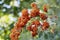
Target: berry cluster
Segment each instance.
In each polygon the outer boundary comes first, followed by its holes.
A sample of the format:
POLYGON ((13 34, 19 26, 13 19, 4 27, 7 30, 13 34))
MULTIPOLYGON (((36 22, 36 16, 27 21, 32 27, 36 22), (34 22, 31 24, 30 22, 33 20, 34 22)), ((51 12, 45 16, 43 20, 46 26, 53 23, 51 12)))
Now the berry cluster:
POLYGON ((16 23, 14 28, 12 30, 10 36, 11 40, 18 40, 18 38, 22 29, 28 21, 29 20, 30 20, 29 16, 28 15, 28 10, 27 9, 23 9, 22 12, 22 16, 18 18, 18 22, 16 23))
MULTIPOLYGON (((22 29, 31 18, 38 16, 40 16, 40 18, 44 21, 44 20, 48 19, 47 18, 46 14, 38 12, 40 11, 36 4, 34 3, 31 4, 32 9, 30 13, 31 14, 29 14, 27 9, 23 9, 22 12, 22 16, 18 18, 18 22, 14 25, 14 27, 11 31, 11 32, 10 36, 11 40, 18 40, 18 38, 20 34, 20 33, 22 30, 22 29)), ((28 30, 32 32, 32 37, 36 36, 38 33, 37 34, 38 28, 38 26, 42 25, 40 26, 42 26, 42 30, 46 30, 49 26, 49 23, 45 21, 45 22, 43 22, 43 26, 39 21, 40 20, 37 20, 33 21, 31 25, 27 27, 27 31, 28 30)), ((46 6, 45 8, 44 6, 44 11, 47 12, 46 6)))
POLYGON ((40 23, 38 20, 34 20, 36 21, 33 21, 31 25, 28 27, 27 26, 27 30, 31 31, 32 33, 32 35, 33 37, 37 35, 38 25, 39 27, 40 23))

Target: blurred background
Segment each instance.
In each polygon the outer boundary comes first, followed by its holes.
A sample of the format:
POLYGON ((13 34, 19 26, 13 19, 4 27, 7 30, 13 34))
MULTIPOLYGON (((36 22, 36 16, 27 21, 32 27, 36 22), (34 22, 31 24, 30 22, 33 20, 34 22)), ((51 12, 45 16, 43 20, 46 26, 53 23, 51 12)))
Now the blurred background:
MULTIPOLYGON (((32 2, 35 2, 37 4, 40 10, 42 10, 42 7, 44 4, 48 4, 49 5, 48 13, 47 14, 48 16, 53 16, 52 22, 51 23, 54 24, 54 26, 56 26, 56 28, 55 31, 57 32, 55 34, 46 34, 46 33, 44 33, 45 34, 45 36, 42 35, 42 37, 38 37, 33 40, 60 40, 60 0, 0 0, 0 40, 10 40, 10 37, 9 37, 10 31, 14 27, 14 24, 17 20, 19 16, 21 16, 21 10, 25 8, 28 8, 29 11, 31 8, 30 5, 32 2), (56 15, 59 18, 56 20, 54 19, 54 15, 56 15), (47 39, 43 39, 44 37, 48 37, 47 39), (49 36, 49 35, 51 35, 49 36), (55 25, 56 24, 56 25, 55 25)), ((29 34, 29 32, 28 33, 25 33, 25 36, 20 38, 19 40, 29 40, 29 39, 32 40, 30 37, 30 35, 27 35, 27 34, 29 34), (27 39, 26 39, 26 35, 27 35, 27 39)), ((51 21, 50 19, 49 21, 51 21)), ((21 35, 22 37, 23 35, 21 35)), ((52 26, 53 27, 53 26, 52 26)), ((45 31, 46 32, 46 31, 45 31)), ((22 33, 23 34, 23 33, 22 33)), ((41 34, 40 34, 41 35, 41 34)))

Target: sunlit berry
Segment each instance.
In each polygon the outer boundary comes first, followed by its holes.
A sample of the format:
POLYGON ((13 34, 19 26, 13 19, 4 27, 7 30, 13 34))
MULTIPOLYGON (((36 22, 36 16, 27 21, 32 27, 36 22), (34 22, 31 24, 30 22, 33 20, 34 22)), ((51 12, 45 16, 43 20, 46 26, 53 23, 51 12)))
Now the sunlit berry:
POLYGON ((27 9, 23 9, 22 12, 22 16, 28 16, 28 10, 27 9))

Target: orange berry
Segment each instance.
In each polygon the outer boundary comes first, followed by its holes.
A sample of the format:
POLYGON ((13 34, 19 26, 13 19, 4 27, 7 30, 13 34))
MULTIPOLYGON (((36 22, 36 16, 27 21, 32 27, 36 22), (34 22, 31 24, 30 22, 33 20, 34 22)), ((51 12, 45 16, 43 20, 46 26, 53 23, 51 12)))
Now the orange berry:
POLYGON ((37 34, 37 32, 32 32, 32 37, 35 37, 37 34))
POLYGON ((40 13, 39 14, 39 9, 37 8, 33 8, 31 11, 31 15, 30 13, 31 17, 35 17, 39 15, 40 13))
POLYGON ((18 20, 18 22, 21 22, 21 17, 19 17, 18 20))
POLYGON ((37 5, 35 3, 31 3, 31 7, 33 8, 37 8, 37 5))
POLYGON ((22 12, 22 16, 28 16, 28 10, 27 9, 23 9, 22 12))
POLYGON ((21 22, 20 25, 22 27, 24 27, 25 23, 21 22))
POLYGON ((48 28, 49 27, 49 23, 47 22, 43 22, 42 29, 44 30, 48 28))
POLYGON ((41 23, 37 20, 33 21, 32 24, 35 24, 37 26, 41 25, 39 24, 41 23))
POLYGON ((32 31, 32 29, 30 25, 28 28, 27 26, 27 30, 32 31))
POLYGON ((45 5, 47 4, 43 5, 43 9, 46 13, 47 11, 47 5, 45 5))
POLYGON ((15 36, 12 32, 10 35, 10 38, 15 38, 15 36))
POLYGON ((35 32, 39 29, 37 27, 33 27, 32 30, 34 32, 35 32))
POLYGON ((21 18, 21 22, 26 23, 27 23, 27 18, 23 17, 21 18))
POLYGON ((43 20, 47 19, 47 16, 43 13, 41 13, 40 16, 41 19, 43 20))
POLYGON ((18 37, 20 34, 20 32, 16 31, 18 32, 15 32, 18 37))

